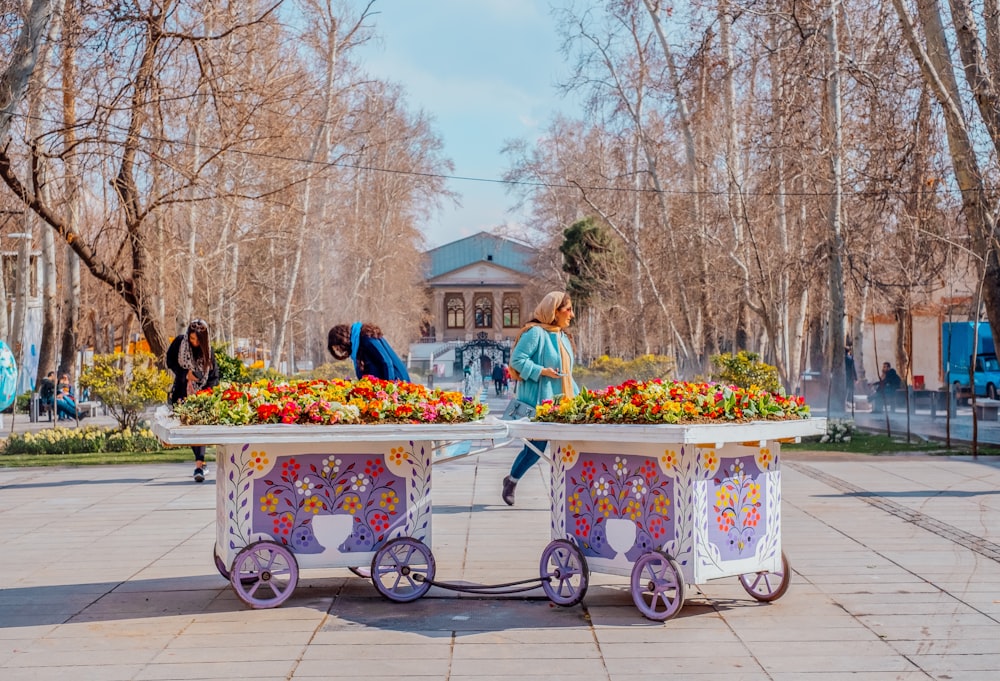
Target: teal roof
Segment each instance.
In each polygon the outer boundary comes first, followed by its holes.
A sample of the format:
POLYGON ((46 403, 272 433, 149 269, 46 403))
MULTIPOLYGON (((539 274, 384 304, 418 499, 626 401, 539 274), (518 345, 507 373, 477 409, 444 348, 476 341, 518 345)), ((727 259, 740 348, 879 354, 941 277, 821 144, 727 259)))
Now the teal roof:
POLYGON ((536 250, 526 244, 507 238, 484 232, 480 232, 474 235, 437 247, 426 252, 428 262, 427 278, 432 279, 476 263, 486 261, 530 276, 534 273, 533 262, 537 254, 536 250))

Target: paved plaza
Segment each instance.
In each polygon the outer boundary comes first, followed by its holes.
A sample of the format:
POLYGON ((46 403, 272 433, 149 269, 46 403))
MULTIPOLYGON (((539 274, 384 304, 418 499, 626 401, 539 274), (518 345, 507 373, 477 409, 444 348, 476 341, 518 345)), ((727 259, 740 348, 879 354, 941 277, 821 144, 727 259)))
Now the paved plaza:
MULTIPOLYGON (((769 605, 753 601, 733 577, 693 586, 678 617, 661 624, 644 619, 632 603, 626 578, 593 573, 584 604, 566 608, 551 605, 539 588, 526 594, 483 598, 434 589, 409 605, 385 601, 368 581, 342 569, 303 570, 296 592, 281 608, 248 610, 212 565, 215 483, 192 484, 188 463, 77 468, 0 469, 1 519, 7 535, 0 605, 0 677, 5 681, 151 679, 531 679, 727 679, 793 681, 804 679, 996 680, 1000 667, 1000 468, 995 460, 907 456, 875 457, 786 453, 783 471, 783 546, 795 574, 787 595, 769 605)), ((516 508, 503 505, 497 492, 516 450, 511 447, 434 466, 433 548, 438 580, 489 585, 539 576, 538 558, 550 538, 546 470, 537 466, 519 487, 516 508)))

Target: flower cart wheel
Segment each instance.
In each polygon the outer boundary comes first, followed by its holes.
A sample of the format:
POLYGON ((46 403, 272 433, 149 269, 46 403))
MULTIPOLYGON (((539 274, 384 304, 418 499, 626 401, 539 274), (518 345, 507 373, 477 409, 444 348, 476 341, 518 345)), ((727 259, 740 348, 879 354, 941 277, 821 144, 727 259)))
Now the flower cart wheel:
POLYGON ((768 602, 773 601, 784 595, 788 588, 791 580, 791 573, 789 563, 783 551, 781 557, 781 571, 762 571, 754 573, 743 574, 739 576, 740 582, 749 595, 759 601, 768 602))
POLYGON ((371 573, 369 567, 348 567, 349 571, 353 574, 357 576, 362 578, 367 579, 371 578, 371 573))
POLYGON ((213 553, 214 565, 221 576, 228 581, 230 580, 230 573, 228 568, 225 563, 219 555, 216 547, 213 543, 213 553))
POLYGON ((376 589, 387 599, 397 602, 410 602, 420 598, 429 590, 436 571, 435 563, 430 549, 421 541, 408 537, 401 537, 388 542, 377 551, 373 559, 371 569, 371 579, 376 589))
POLYGON ((256 609, 277 607, 290 597, 298 581, 298 567, 296 559, 289 549, 273 541, 258 541, 244 548, 236 555, 230 576, 230 582, 239 598, 251 607, 256 609))
POLYGON ((656 621, 664 621, 673 617, 678 613, 684 601, 684 580, 679 566, 672 557, 661 551, 651 551, 644 554, 634 563, 631 574, 631 592, 635 605, 646 618, 656 621))
POLYGON ((548 543, 542 554, 540 564, 541 586, 547 597, 554 603, 561 606, 572 606, 582 602, 589 584, 589 570, 585 557, 575 544, 565 539, 559 539, 548 543))

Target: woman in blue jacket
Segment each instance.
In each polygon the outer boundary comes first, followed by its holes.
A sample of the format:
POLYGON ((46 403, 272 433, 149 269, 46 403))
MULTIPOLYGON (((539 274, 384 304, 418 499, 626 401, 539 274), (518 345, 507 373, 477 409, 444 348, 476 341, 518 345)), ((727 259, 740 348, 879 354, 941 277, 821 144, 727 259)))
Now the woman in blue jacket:
MULTIPOLYGON (((536 405, 547 400, 557 400, 564 396, 571 398, 577 394, 578 389, 572 377, 574 354, 572 340, 565 330, 575 316, 569 294, 557 290, 546 295, 534 310, 532 319, 522 328, 514 344, 510 364, 512 375, 516 373, 521 384, 517 392, 517 398, 524 403, 536 405)), ((509 505, 513 505, 517 482, 540 457, 530 446, 526 445, 514 461, 509 475, 503 480, 502 499, 509 505)), ((529 441, 532 445, 542 452, 547 445, 547 441, 529 441)))
POLYGON ((349 326, 343 324, 332 327, 328 333, 328 350, 335 359, 340 360, 351 358, 354 364, 357 378, 368 375, 384 380, 396 380, 411 381, 408 372, 403 362, 383 337, 381 329, 373 324, 357 322, 349 326))

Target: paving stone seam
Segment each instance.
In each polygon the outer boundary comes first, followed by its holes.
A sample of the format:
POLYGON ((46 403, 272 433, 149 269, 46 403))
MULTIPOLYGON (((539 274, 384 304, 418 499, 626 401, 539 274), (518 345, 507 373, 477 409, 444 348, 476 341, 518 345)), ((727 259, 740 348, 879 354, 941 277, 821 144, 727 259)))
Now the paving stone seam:
POLYGON ((1000 562, 1000 545, 985 538, 969 533, 954 526, 940 521, 920 512, 887 499, 813 467, 801 463, 785 461, 785 465, 812 478, 823 482, 834 488, 853 495, 860 500, 903 520, 992 560, 1000 562))

